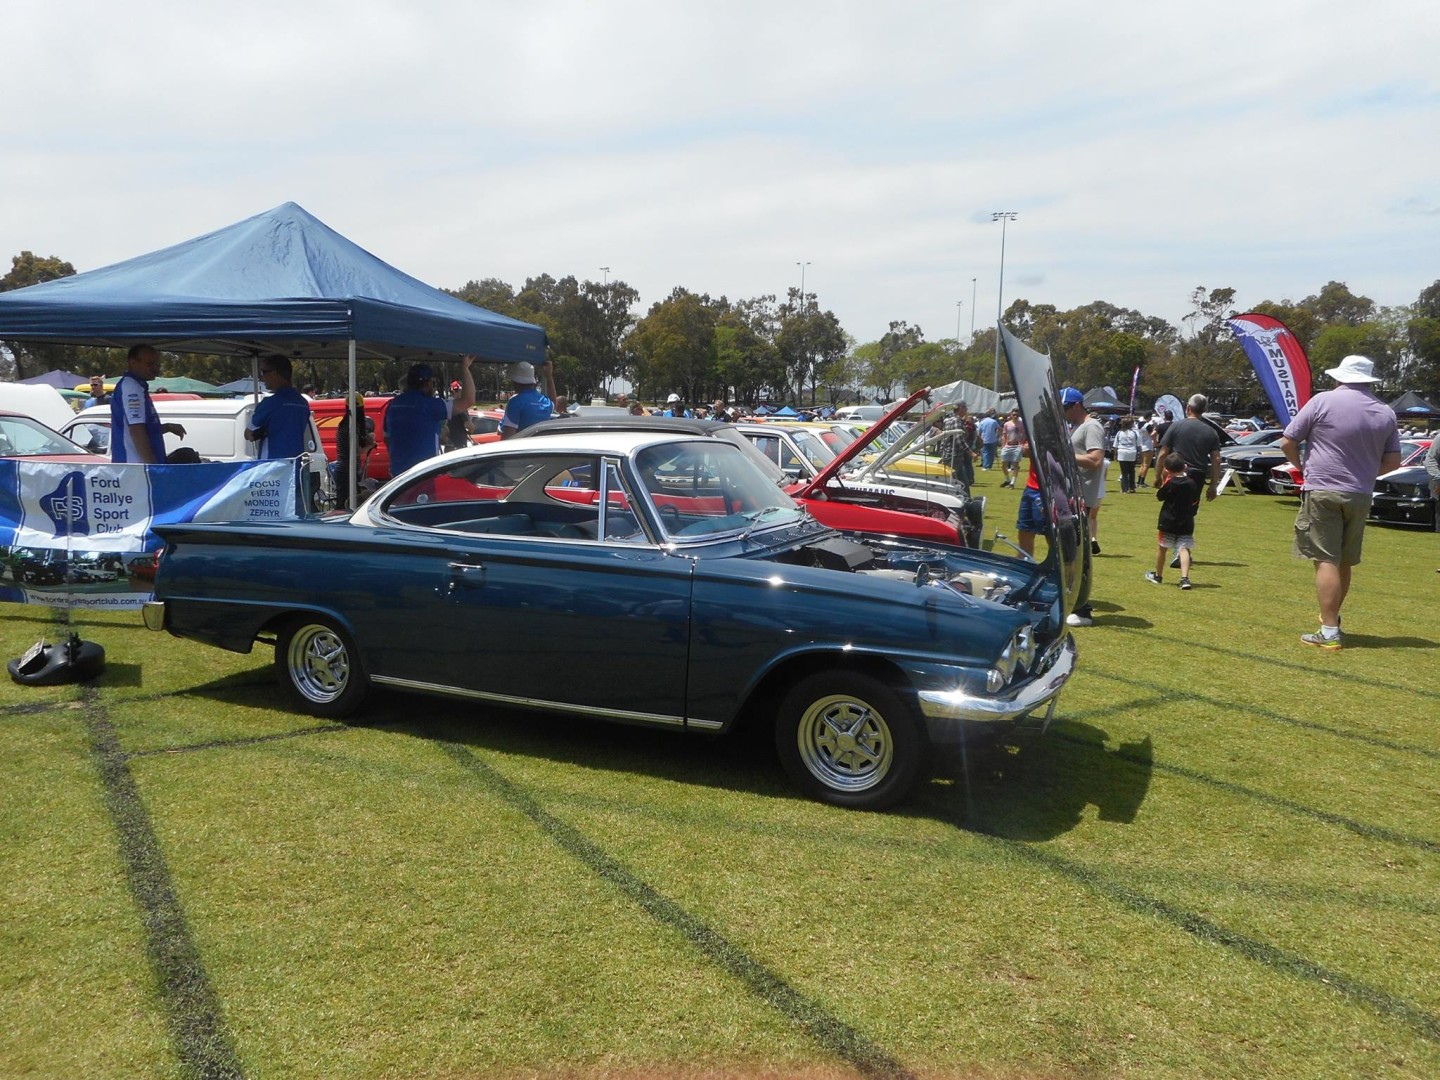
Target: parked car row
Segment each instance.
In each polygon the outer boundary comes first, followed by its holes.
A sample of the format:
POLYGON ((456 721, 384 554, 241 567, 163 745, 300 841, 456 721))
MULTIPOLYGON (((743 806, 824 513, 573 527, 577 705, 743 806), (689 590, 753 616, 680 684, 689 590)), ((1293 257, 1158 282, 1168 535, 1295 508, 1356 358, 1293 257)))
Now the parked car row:
MULTIPOLYGON (((1399 524, 1415 524, 1436 527, 1437 511, 1436 501, 1430 493, 1429 478, 1422 461, 1431 444, 1431 439, 1408 439, 1401 442, 1401 467, 1378 477, 1376 482, 1369 515, 1370 520, 1399 524)), ((1271 470, 1268 488, 1271 493, 1279 495, 1298 495, 1303 489, 1303 477, 1300 471, 1287 462, 1271 470)))

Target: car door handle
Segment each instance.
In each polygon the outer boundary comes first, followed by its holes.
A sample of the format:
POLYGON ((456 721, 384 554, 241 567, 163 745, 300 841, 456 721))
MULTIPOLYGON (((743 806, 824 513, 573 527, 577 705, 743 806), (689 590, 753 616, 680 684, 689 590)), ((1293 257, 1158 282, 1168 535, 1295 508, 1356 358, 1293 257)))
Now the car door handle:
POLYGON ((485 580, 485 568, 483 564, 451 562, 447 566, 448 572, 446 583, 440 591, 443 595, 452 596, 461 588, 471 589, 483 587, 485 580))

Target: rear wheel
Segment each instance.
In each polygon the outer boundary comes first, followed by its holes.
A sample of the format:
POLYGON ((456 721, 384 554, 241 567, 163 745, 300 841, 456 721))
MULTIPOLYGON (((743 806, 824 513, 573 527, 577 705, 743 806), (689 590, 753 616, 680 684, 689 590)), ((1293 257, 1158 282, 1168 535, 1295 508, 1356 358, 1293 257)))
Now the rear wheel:
POLYGON ((919 774, 925 740, 915 708, 878 679, 859 673, 825 671, 805 677, 787 693, 778 710, 775 729, 776 748, 784 768, 794 782, 809 795, 829 804, 860 809, 879 809, 901 800, 910 790, 919 774))
POLYGON ((368 689, 368 682, 352 638, 332 622, 322 617, 307 617, 290 622, 277 637, 274 662, 277 678, 299 707, 315 716, 331 719, 339 719, 349 715, 358 708, 368 689))

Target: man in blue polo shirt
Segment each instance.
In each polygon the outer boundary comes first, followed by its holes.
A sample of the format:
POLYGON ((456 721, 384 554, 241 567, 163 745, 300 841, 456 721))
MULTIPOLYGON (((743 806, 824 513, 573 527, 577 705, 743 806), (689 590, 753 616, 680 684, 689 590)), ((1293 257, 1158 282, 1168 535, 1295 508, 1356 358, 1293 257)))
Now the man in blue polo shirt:
MULTIPOLYGON (((510 437, 522 430, 552 417, 554 410, 553 401, 538 389, 536 373, 532 364, 522 361, 510 365, 507 371, 514 393, 506 405, 500 431, 502 439, 510 437)), ((549 384, 549 361, 543 367, 549 384)), ((553 394, 553 384, 549 387, 553 394)))
POLYGON ((111 399, 111 454, 113 462, 165 463, 164 436, 167 432, 185 438, 185 428, 177 423, 162 424, 149 395, 149 382, 158 376, 161 356, 151 345, 135 345, 127 354, 128 369, 116 383, 111 399))
POLYGON ((461 357, 461 389, 449 403, 437 397, 433 370, 426 364, 414 364, 407 375, 405 392, 394 398, 385 410, 384 435, 390 457, 391 476, 396 476, 412 466, 439 454, 441 428, 451 416, 467 412, 475 400, 475 389, 471 369, 474 356, 461 357))
POLYGON ((311 419, 309 403, 292 384, 292 365, 290 359, 282 355, 273 355, 261 361, 260 374, 270 394, 257 405, 245 434, 247 441, 259 443, 258 457, 262 459, 277 459, 298 457, 305 452, 311 419))

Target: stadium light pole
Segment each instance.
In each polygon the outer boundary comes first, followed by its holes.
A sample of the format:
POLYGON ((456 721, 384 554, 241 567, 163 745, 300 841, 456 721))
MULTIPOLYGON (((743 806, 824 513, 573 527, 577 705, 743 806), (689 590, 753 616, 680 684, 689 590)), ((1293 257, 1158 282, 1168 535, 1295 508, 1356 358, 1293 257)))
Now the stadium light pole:
POLYGON ((972 311, 971 324, 971 339, 972 343, 975 335, 976 291, 976 285, 977 279, 972 276, 972 303, 971 307, 972 311))
POLYGON ((957 350, 959 347, 959 343, 961 332, 961 321, 962 317, 963 301, 956 301, 957 313, 957 327, 956 336, 957 350))
POLYGON ((796 264, 800 269, 800 293, 799 297, 800 311, 803 315, 805 304, 805 268, 812 264, 808 261, 802 262, 797 261, 796 264))
POLYGON ((608 274, 611 268, 607 266, 598 267, 602 272, 604 276, 602 283, 602 287, 608 287, 608 274))
POLYGON ((999 278, 999 285, 997 289, 997 317, 993 385, 993 390, 998 394, 999 384, 1000 350, 1000 323, 1003 316, 1003 282, 1006 230, 1009 221, 1018 218, 1017 212, 992 212, 992 221, 1000 221, 1002 225, 1002 241, 999 278))

